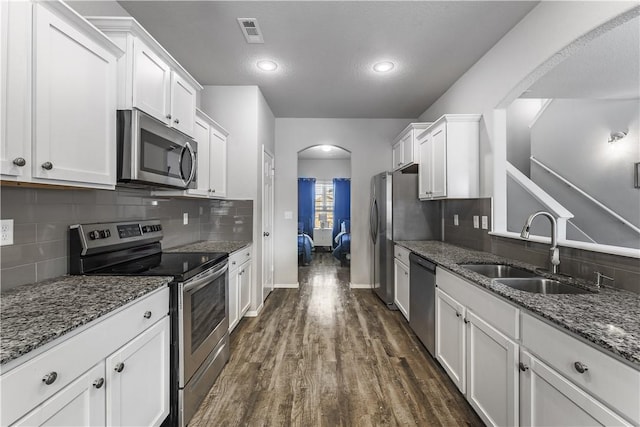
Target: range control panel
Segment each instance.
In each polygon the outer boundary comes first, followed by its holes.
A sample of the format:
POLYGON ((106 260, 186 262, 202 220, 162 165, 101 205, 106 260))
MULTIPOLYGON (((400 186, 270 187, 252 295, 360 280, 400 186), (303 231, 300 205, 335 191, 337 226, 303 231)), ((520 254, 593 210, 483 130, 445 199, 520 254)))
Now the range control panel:
POLYGON ((100 223, 76 225, 71 226, 72 230, 78 233, 83 247, 86 249, 107 247, 111 245, 115 245, 153 240, 160 241, 163 236, 160 220, 141 220, 139 221, 131 221, 112 223, 100 223))

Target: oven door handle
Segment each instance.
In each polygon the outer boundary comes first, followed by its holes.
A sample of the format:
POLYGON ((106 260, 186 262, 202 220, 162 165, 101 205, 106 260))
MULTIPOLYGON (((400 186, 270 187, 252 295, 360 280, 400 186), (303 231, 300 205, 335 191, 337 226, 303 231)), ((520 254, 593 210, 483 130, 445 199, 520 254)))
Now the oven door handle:
POLYGON ((226 261, 222 266, 218 267, 214 267, 210 274, 194 280, 190 282, 186 282, 184 287, 183 292, 194 292, 200 289, 218 278, 224 274, 228 269, 228 264, 226 261))

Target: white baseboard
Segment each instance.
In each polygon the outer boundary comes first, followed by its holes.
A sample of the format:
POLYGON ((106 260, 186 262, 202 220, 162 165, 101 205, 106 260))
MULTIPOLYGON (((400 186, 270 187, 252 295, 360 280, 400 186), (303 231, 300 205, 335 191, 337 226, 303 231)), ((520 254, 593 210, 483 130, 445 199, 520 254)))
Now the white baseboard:
POLYGON ((369 284, 358 284, 350 283, 350 288, 353 289, 371 289, 371 285, 369 284))
POLYGON ((299 283, 293 283, 289 284, 274 284, 274 289, 282 288, 285 289, 298 289, 299 287, 299 283))
POLYGON ((255 310, 249 310, 245 313, 244 317, 258 317, 259 314, 262 310, 264 306, 264 305, 262 302, 259 307, 255 310))

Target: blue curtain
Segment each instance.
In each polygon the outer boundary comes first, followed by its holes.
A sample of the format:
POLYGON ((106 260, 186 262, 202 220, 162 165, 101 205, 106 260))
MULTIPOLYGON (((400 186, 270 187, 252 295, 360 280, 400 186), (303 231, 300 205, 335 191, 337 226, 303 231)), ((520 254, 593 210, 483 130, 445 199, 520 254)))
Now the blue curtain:
POLYGON ((298 232, 303 232, 311 236, 313 235, 313 231, 315 203, 315 186, 316 178, 298 178, 298 232))
POLYGON ((335 238, 340 231, 341 223, 344 221, 350 221, 350 195, 351 191, 350 186, 350 179, 346 178, 333 178, 334 196, 334 220, 332 236, 333 245, 335 245, 335 238))

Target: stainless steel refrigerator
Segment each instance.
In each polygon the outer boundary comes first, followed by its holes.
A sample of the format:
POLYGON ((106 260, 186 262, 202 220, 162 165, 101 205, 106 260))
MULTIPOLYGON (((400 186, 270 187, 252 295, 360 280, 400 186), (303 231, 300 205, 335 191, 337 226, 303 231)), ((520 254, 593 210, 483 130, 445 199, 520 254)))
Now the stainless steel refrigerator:
POLYGON ((391 309, 397 309, 394 303, 394 241, 405 240, 441 240, 441 213, 439 201, 419 201, 418 196, 418 173, 384 172, 373 176, 371 186, 370 225, 370 235, 373 246, 372 275, 372 288, 384 303, 391 309))

